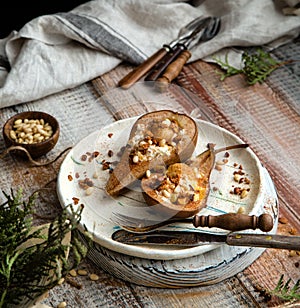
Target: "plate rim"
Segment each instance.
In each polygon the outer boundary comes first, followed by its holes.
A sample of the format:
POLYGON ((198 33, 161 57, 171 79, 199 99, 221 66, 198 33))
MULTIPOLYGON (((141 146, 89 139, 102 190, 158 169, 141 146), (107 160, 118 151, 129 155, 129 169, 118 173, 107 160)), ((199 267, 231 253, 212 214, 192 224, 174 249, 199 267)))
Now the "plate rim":
MULTIPOLYGON (((154 248, 153 246, 135 246, 116 242, 111 239, 100 238, 93 234, 93 241, 98 244, 108 249, 135 257, 150 259, 155 259, 166 260, 186 258, 201 254, 217 248, 221 245, 218 244, 209 244, 181 249, 170 249, 166 250, 154 248)), ((62 191, 60 188, 63 170, 64 166, 71 157, 74 149, 86 140, 90 138, 95 134, 99 133, 103 129, 107 129, 113 126, 121 124, 126 124, 133 125, 134 121, 142 115, 119 120, 111 123, 89 134, 83 138, 71 149, 62 162, 58 173, 56 189, 59 201, 62 207, 68 206, 65 202, 62 191)), ((197 126, 202 124, 207 125, 215 129, 220 130, 229 135, 240 142, 244 142, 241 138, 222 127, 201 119, 193 118, 193 119, 197 124, 197 126)), ((265 179, 262 176, 262 165, 258 158, 250 147, 245 150, 250 151, 251 156, 255 158, 256 166, 259 171, 260 183, 265 179)), ((254 206, 249 214, 253 214, 257 209, 258 200, 262 200, 263 196, 262 184, 260 184, 254 206)), ((80 222, 78 229, 82 232, 86 231, 87 226, 83 226, 80 222)))

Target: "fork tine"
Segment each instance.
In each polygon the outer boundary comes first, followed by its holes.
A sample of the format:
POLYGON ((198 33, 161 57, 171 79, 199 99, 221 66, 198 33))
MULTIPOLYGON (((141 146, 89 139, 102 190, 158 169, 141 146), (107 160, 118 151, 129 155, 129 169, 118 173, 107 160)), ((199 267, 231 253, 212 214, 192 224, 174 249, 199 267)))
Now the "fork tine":
POLYGON ((161 222, 162 221, 155 220, 151 220, 140 218, 132 217, 119 213, 112 212, 113 219, 112 220, 119 225, 124 227, 137 228, 143 228, 147 226, 156 224, 161 222))
POLYGON ((202 41, 203 39, 206 40, 212 38, 219 32, 221 24, 221 22, 220 18, 216 17, 215 16, 210 24, 206 29, 202 37, 202 41))
POLYGON ((112 213, 112 217, 113 217, 111 220, 122 228, 128 231, 138 233, 147 233, 158 227, 160 227, 161 223, 157 223, 156 221, 151 221, 151 225, 150 226, 145 224, 146 219, 142 219, 130 217, 119 213, 112 213))
POLYGON ((144 219, 133 217, 128 216, 120 213, 114 213, 113 211, 111 220, 116 224, 122 228, 129 231, 137 233, 147 233, 164 226, 169 225, 173 223, 191 223, 192 225, 193 219, 191 218, 182 218, 184 219, 176 218, 170 218, 170 216, 167 220, 166 218, 161 216, 159 220, 148 219, 144 219))

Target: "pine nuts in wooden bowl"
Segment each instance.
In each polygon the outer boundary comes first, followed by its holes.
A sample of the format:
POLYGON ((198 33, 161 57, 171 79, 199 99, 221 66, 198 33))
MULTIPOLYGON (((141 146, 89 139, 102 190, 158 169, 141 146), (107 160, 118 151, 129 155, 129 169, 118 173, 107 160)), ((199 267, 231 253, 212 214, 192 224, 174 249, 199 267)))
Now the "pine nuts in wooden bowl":
POLYGON ((52 115, 39 111, 30 111, 26 112, 18 113, 6 121, 3 128, 3 136, 7 147, 14 146, 21 146, 28 151, 32 158, 36 158, 49 152, 57 143, 59 136, 60 130, 58 121, 52 115))

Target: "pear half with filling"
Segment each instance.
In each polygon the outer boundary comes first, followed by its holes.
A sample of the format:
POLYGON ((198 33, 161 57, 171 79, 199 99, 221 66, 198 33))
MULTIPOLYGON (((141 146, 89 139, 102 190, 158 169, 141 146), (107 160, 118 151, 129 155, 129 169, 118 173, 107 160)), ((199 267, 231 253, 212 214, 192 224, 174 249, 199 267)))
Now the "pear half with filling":
POLYGON ((177 163, 169 165, 166 169, 157 167, 153 170, 149 170, 146 175, 142 180, 142 188, 145 201, 150 206, 160 204, 155 208, 163 214, 168 214, 169 217, 176 218, 184 218, 191 217, 198 213, 206 204, 210 189, 210 176, 215 164, 215 158, 217 153, 228 150, 248 147, 248 144, 239 144, 218 149, 215 149, 213 144, 208 144, 208 149, 194 158, 184 163, 177 163))
POLYGON ((127 145, 118 163, 110 175, 105 188, 107 193, 112 196, 116 196, 125 188, 131 185, 137 180, 142 178, 147 170, 151 169, 151 166, 162 165, 168 165, 187 160, 193 153, 197 142, 198 134, 197 126, 193 119, 185 114, 174 112, 170 110, 161 110, 148 113, 138 118, 132 127, 127 145))

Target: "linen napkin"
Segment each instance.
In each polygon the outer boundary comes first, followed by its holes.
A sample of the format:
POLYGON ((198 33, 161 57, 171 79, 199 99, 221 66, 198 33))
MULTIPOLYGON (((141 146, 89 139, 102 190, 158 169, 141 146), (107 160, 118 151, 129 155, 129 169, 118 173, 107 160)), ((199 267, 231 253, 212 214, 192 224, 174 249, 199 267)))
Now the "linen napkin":
POLYGON ((267 45, 273 48, 285 43, 298 36, 300 32, 300 17, 295 15, 285 15, 282 10, 288 4, 269 0, 219 0, 194 1, 156 0, 152 1, 144 0, 94 0, 83 4, 68 12, 42 16, 34 19, 25 25, 19 32, 13 31, 7 38, 0 40, 0 108, 38 99, 84 83, 111 70, 123 61, 138 65, 160 48, 177 37, 180 28, 198 16, 217 16, 221 18, 222 24, 219 34, 211 40, 193 47, 191 61, 200 59, 211 61, 213 55, 223 56, 230 51, 229 61, 233 66, 241 62, 239 56, 234 50, 234 46, 256 46, 267 45))

